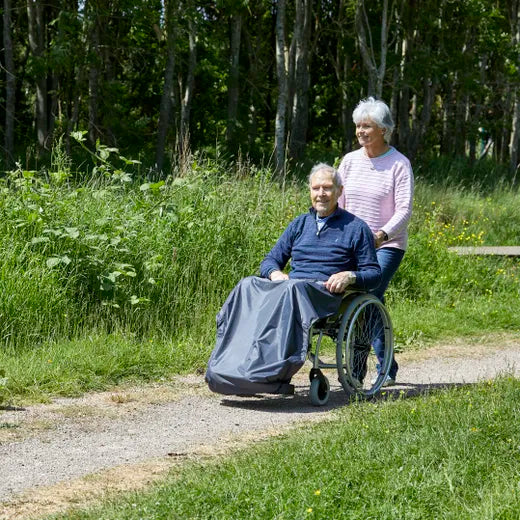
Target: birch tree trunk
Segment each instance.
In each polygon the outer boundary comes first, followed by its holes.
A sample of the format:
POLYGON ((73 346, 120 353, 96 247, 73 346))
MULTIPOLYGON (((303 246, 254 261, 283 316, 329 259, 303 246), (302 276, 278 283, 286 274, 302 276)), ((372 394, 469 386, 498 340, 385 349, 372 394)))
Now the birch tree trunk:
POLYGON ((164 77, 163 92, 161 97, 155 158, 155 168, 158 173, 162 172, 164 162, 166 138, 170 124, 172 106, 174 78, 175 58, 175 35, 174 0, 167 0, 166 5, 166 18, 165 23, 167 35, 167 42, 166 47, 167 56, 164 77))
MULTIPOLYGON (((248 101, 247 124, 247 131, 248 149, 251 150, 254 145, 258 130, 258 122, 255 89, 250 87, 248 90, 248 101)), ((249 85, 255 86, 261 82, 259 76, 259 68, 257 59, 255 55, 255 50, 250 36, 246 30, 244 36, 244 42, 247 50, 249 66, 247 81, 249 85)))
POLYGON ((345 11, 345 0, 340 0, 338 6, 336 17, 338 30, 335 47, 335 52, 331 59, 335 75, 340 91, 340 110, 339 119, 341 130, 341 149, 346 153, 351 151, 354 134, 354 126, 352 120, 352 116, 353 104, 348 95, 348 88, 349 74, 351 67, 351 59, 348 52, 344 49, 344 42, 348 37, 346 27, 347 23, 345 11))
POLYGON ((352 147, 352 142, 354 135, 354 126, 352 120, 352 105, 349 101, 347 89, 348 72, 350 68, 350 57, 346 54, 343 56, 338 50, 335 68, 336 77, 339 83, 341 96, 340 104, 340 120, 342 140, 342 144, 341 149, 346 153, 351 151, 352 147))
MULTIPOLYGON (((513 100, 512 123, 512 127, 509 144, 510 168, 515 173, 519 166, 520 119, 520 98, 518 92, 518 85, 513 90, 513 100)), ((517 0, 512 0, 510 11, 511 21, 511 32, 513 36, 512 42, 516 49, 520 43, 520 2, 517 0)), ((520 51, 518 56, 520 60, 520 51)))
POLYGON ((242 13, 234 13, 231 17, 231 30, 230 53, 229 73, 228 94, 228 108, 226 134, 226 140, 229 148, 235 151, 236 147, 236 137, 239 91, 239 70, 240 48, 242 25, 242 13))
POLYGON ((412 130, 409 137, 407 149, 408 157, 412 162, 415 158, 419 147, 425 135, 431 119, 432 110, 438 85, 437 79, 430 80, 427 76, 424 80, 423 93, 423 102, 420 114, 416 114, 413 119, 412 130))
POLYGON ((368 95, 381 99, 383 87, 383 83, 386 71, 386 60, 388 49, 388 33, 391 20, 391 12, 388 17, 388 0, 383 0, 382 7, 381 36, 379 64, 378 66, 374 46, 372 42, 371 29, 365 7, 365 0, 357 0, 355 19, 357 34, 357 38, 363 63, 368 73, 368 95))
POLYGON ((277 107, 275 121, 275 168, 278 173, 283 173, 285 166, 286 116, 287 110, 288 82, 285 49, 286 36, 285 29, 285 22, 286 0, 277 0, 276 27, 276 65, 278 88, 278 92, 277 107))
POLYGON ((195 78, 195 71, 197 63, 196 44, 196 36, 195 27, 191 19, 189 22, 189 32, 188 36, 189 48, 188 68, 185 82, 183 82, 182 77, 179 78, 180 98, 180 110, 179 147, 179 155, 181 170, 184 170, 190 154, 190 139, 189 134, 191 106, 193 97, 195 78))
POLYGON ((398 147, 403 148, 407 152, 406 148, 407 148, 410 136, 410 89, 405 79, 405 75, 407 67, 408 55, 410 45, 410 41, 406 36, 402 38, 401 47, 401 58, 399 70, 399 83, 401 86, 399 96, 398 121, 398 147))
POLYGON ((42 149, 46 148, 47 143, 48 130, 47 125, 47 90, 46 86, 47 78, 44 61, 44 32, 43 7, 40 0, 27 0, 28 30, 28 37, 30 49, 40 70, 35 83, 36 91, 36 126, 38 146, 42 149))
POLYGON ((5 108, 5 132, 4 137, 5 159, 5 167, 9 169, 13 162, 14 142, 15 95, 16 90, 12 38, 11 33, 11 0, 4 0, 3 27, 3 37, 5 64, 5 83, 6 87, 5 108))
POLYGON ((296 13, 294 31, 295 58, 294 59, 294 93, 291 117, 291 128, 289 142, 289 154, 291 158, 297 161, 302 159, 306 143, 306 137, 308 121, 308 93, 310 84, 309 71, 309 65, 310 55, 309 51, 310 43, 312 11, 312 0, 296 0, 296 13))
MULTIPOLYGON (((468 138, 469 158, 471 164, 477 159, 477 146, 479 131, 478 129, 483 107, 485 103, 485 101, 481 95, 479 95, 475 104, 475 109, 472 115, 468 105, 469 118, 467 126, 470 130, 470 134, 468 138)), ((480 60, 480 84, 484 86, 486 79, 485 71, 488 63, 488 57, 485 53, 480 60)))
POLYGON ((513 94, 514 98, 512 120, 512 128, 509 145, 510 167, 513 172, 517 170, 519 166, 519 147, 520 125, 520 101, 518 93, 516 89, 513 94))
POLYGON ((89 34, 90 38, 88 68, 88 135, 90 143, 94 146, 99 135, 98 128, 99 83, 99 69, 101 62, 100 52, 99 48, 100 44, 100 35, 97 3, 90 0, 86 3, 85 10, 90 20, 90 29, 89 34))

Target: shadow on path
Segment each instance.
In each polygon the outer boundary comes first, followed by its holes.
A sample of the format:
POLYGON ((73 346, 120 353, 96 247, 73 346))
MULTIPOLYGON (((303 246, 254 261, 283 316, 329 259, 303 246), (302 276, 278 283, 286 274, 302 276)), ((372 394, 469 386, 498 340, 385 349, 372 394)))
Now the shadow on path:
POLYGON ((475 382, 467 383, 400 383, 395 387, 384 388, 380 393, 375 396, 368 398, 352 395, 348 395, 340 388, 331 388, 329 400, 325 406, 315 406, 311 404, 308 392, 301 390, 294 395, 258 395, 246 397, 239 397, 227 396, 220 401, 221 406, 273 413, 306 413, 310 414, 326 412, 346 406, 352 403, 381 401, 413 398, 423 395, 436 393, 454 388, 472 387, 480 383, 475 382))
POLYGON ((26 408, 9 405, 0 405, 0 411, 26 411, 26 408))

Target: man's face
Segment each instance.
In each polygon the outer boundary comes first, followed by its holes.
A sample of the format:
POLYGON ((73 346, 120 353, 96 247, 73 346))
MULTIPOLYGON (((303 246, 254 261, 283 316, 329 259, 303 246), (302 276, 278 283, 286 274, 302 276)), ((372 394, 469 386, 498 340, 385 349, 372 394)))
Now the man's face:
POLYGON ((310 193, 312 205, 320 217, 324 217, 333 213, 336 207, 338 199, 342 192, 342 186, 338 187, 334 184, 332 174, 323 170, 319 170, 311 177, 310 188, 310 193))

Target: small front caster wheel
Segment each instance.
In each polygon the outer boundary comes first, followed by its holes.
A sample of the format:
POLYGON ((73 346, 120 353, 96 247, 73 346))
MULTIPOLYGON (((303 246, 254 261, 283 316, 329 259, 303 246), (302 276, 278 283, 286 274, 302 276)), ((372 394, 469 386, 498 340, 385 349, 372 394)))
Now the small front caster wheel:
POLYGON ((324 406, 328 402, 330 394, 330 387, 328 379, 322 375, 320 377, 316 377, 311 381, 310 390, 310 397, 311 403, 315 406, 324 406))

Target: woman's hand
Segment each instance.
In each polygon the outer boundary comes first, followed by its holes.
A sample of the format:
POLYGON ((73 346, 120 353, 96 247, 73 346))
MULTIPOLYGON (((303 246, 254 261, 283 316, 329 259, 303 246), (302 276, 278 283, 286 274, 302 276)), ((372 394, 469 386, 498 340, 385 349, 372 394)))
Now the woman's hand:
POLYGON ((379 230, 373 234, 374 236, 375 245, 376 249, 380 247, 382 243, 388 240, 388 235, 383 230, 379 230))
POLYGON ((356 278, 354 273, 350 271, 343 271, 330 276, 328 280, 324 284, 327 289, 332 293, 343 293, 349 285, 355 284, 356 278))

